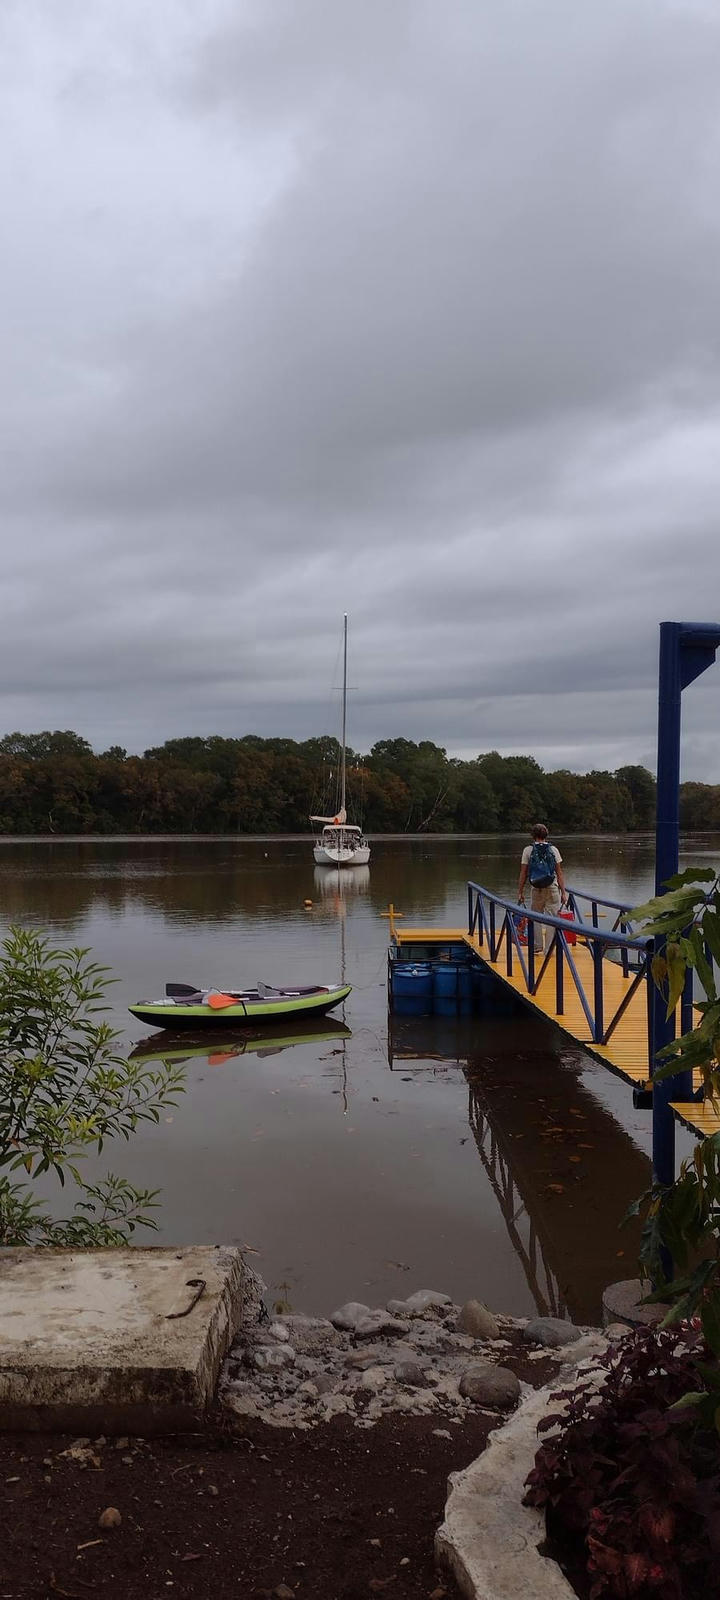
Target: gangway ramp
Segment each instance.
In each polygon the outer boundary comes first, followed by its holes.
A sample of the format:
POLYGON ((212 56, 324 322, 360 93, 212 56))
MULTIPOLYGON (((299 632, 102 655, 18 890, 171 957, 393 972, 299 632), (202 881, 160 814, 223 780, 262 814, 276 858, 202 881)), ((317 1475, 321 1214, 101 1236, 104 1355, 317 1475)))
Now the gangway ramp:
MULTIPOLYGON (((523 1003, 557 1027, 650 1102, 652 1050, 651 1033, 651 941, 634 933, 629 907, 574 888, 568 890, 573 921, 527 910, 477 884, 468 883, 468 926, 423 928, 404 926, 398 931, 391 916, 391 934, 401 946, 463 944, 473 952, 478 962, 523 1003), (548 948, 542 955, 533 949, 533 927, 541 928, 548 948), (613 925, 600 929, 602 917, 613 925), (523 922, 529 942, 523 943, 523 922)), ((702 1097, 701 1075, 695 1072, 692 1087, 698 1099, 671 1102, 677 1120, 701 1138, 720 1131, 720 1115, 702 1097)))

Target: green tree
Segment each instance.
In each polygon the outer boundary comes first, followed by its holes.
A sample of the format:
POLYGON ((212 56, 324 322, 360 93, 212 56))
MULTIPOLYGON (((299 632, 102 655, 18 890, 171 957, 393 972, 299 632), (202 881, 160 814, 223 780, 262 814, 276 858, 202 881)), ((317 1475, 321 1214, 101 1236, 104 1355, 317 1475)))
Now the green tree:
POLYGON ((36 734, 25 734, 18 732, 6 735, 0 742, 0 753, 21 756, 31 760, 45 759, 49 757, 68 755, 73 756, 93 756, 92 747, 83 737, 70 730, 51 732, 47 730, 36 734))
POLYGON ((519 755, 503 757, 495 750, 478 757, 478 766, 490 784, 497 801, 500 830, 510 832, 527 831, 534 822, 548 820, 548 826, 554 826, 554 820, 547 818, 547 791, 544 771, 533 757, 519 755))
POLYGON ((497 798, 490 782, 477 761, 453 761, 453 805, 455 826, 460 832, 492 832, 497 828, 499 812, 497 798))
POLYGON ((90 1150, 102 1151, 107 1141, 118 1136, 128 1140, 141 1121, 158 1121, 161 1108, 176 1101, 182 1082, 182 1069, 166 1061, 158 1068, 127 1060, 117 1052, 117 1034, 101 1016, 106 1010, 107 970, 88 960, 87 949, 52 949, 47 939, 34 931, 13 929, 3 943, 0 961, 0 1245, 47 1244, 82 1245, 123 1243, 137 1226, 156 1227, 148 1211, 156 1202, 156 1191, 139 1190, 112 1173, 93 1185, 83 1180, 78 1163, 90 1150), (46 1213, 29 1184, 49 1173, 63 1186, 69 1176, 75 1184, 75 1198, 69 1216, 58 1221, 46 1213))
POLYGON ((720 827, 720 786, 709 785, 695 782, 688 782, 680 786, 680 825, 686 831, 717 831, 720 827))
POLYGON ((644 767, 640 765, 623 766, 615 772, 615 778, 629 793, 632 804, 631 814, 627 826, 633 829, 646 831, 652 829, 655 823, 656 801, 656 782, 652 774, 644 767))
POLYGON ((455 773, 445 750, 430 741, 422 741, 418 744, 403 738, 380 741, 373 746, 367 764, 381 779, 385 773, 393 774, 406 784, 409 795, 409 809, 404 825, 405 831, 426 831, 431 832, 452 831, 454 824, 452 805, 452 794, 455 773))

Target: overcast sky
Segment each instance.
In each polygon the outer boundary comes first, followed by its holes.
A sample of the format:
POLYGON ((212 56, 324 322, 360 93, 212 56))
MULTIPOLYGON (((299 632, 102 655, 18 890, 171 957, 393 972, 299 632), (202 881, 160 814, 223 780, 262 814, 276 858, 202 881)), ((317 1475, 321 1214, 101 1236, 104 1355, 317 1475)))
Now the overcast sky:
MULTIPOLYGON (((100 749, 117 742, 134 751, 183 733, 310 735, 338 729, 338 648, 343 610, 350 614, 350 743, 365 750, 379 737, 431 738, 455 754, 532 751, 544 765, 584 769, 654 761, 658 622, 665 618, 720 621, 720 6, 709 0, 238 0, 4 0, 0 13, 0 482, 4 603, 0 642, 0 731, 74 727, 100 749)), ((720 782, 720 664, 686 695, 684 775, 720 782)))

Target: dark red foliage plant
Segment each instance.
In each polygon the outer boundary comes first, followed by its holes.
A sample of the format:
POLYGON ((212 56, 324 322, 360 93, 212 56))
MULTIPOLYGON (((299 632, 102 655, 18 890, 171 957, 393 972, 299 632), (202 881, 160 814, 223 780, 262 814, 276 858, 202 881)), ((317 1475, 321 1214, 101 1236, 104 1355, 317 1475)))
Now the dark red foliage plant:
POLYGON ((718 1364, 696 1327, 679 1327, 646 1329, 630 1335, 603 1358, 603 1379, 583 1378, 575 1388, 553 1396, 564 1408, 543 1420, 538 1431, 553 1433, 540 1447, 526 1485, 526 1503, 545 1509, 549 1546, 580 1594, 588 1599, 691 1600, 720 1595, 720 1437, 716 1429, 697 1425, 698 1412, 683 1402, 707 1380, 712 1391, 717 1381, 718 1364))

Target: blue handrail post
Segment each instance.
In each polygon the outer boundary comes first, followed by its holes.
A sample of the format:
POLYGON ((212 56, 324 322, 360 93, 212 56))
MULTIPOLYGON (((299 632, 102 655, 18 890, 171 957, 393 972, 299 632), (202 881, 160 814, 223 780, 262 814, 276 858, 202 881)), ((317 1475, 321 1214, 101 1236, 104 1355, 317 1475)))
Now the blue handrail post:
MULTIPOLYGON (((658 711, 656 850, 656 894, 663 893, 668 879, 677 872, 679 855, 679 807, 681 704, 682 691, 713 664, 720 641, 720 625, 670 622, 660 624, 658 711)), ((655 1178, 663 1184, 673 1184, 675 1176, 675 1129, 670 1104, 675 1099, 689 1100, 692 1096, 692 1072, 684 1072, 653 1084, 653 1167, 655 1178)), ((658 1052, 675 1037, 675 1017, 667 1018, 665 1002, 657 988, 653 986, 651 1027, 654 1071, 658 1052)), ((655 938, 655 952, 663 953, 666 940, 655 938)))
POLYGON ((603 946, 594 942, 592 951, 593 965, 594 1015, 594 1042, 602 1044, 604 1036, 604 1007, 603 984, 603 946))

